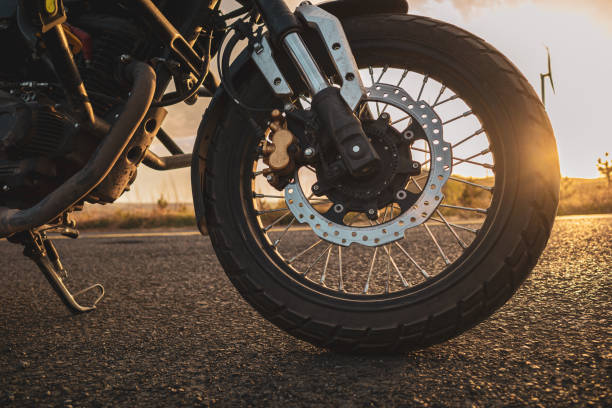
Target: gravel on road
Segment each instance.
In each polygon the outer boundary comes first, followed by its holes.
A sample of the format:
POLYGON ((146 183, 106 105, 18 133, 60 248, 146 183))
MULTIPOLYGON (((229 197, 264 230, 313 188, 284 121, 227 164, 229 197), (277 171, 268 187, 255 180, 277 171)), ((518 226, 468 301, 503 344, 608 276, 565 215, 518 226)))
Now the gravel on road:
POLYGON ((296 340, 258 316, 234 290, 216 259, 208 238, 184 235, 161 237, 137 236, 56 241, 73 281, 87 284, 101 281, 108 294, 94 313, 70 316, 33 263, 21 255, 21 247, 0 241, 0 406, 13 406, 397 406, 612 406, 612 218, 576 218, 557 221, 548 247, 536 268, 517 294, 490 319, 457 338, 440 345, 402 355, 357 356, 335 354, 296 340))

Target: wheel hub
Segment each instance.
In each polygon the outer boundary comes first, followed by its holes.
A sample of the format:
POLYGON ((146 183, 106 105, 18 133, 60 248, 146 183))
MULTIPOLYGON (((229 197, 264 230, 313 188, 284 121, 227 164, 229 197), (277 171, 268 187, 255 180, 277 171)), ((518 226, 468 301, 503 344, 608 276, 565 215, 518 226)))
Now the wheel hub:
POLYGON ((322 185, 313 188, 313 193, 328 196, 333 204, 326 213, 322 214, 312 207, 301 187, 297 171, 293 180, 285 187, 285 199, 288 207, 299 222, 308 224, 317 235, 327 241, 344 246, 356 243, 368 246, 378 246, 401 239, 407 229, 415 227, 426 221, 436 209, 443 199, 442 188, 451 174, 452 160, 451 145, 443 140, 442 122, 432 108, 423 101, 414 101, 403 89, 387 84, 377 84, 367 90, 368 101, 382 102, 393 106, 407 113, 421 130, 422 136, 429 146, 431 161, 428 179, 419 195, 403 189, 412 174, 419 174, 413 167, 410 151, 410 143, 402 142, 402 135, 390 126, 387 118, 382 117, 375 121, 364 121, 364 129, 385 163, 383 169, 369 179, 345 179, 341 182, 331 183, 324 181, 322 185), (372 220, 377 218, 377 210, 391 203, 397 203, 402 211, 400 215, 385 223, 367 226, 346 226, 342 220, 348 211, 364 211, 372 220))
MULTIPOLYGON (((378 210, 393 202, 395 194, 405 186, 411 177, 420 174, 420 164, 412 160, 409 142, 394 128, 390 124, 390 116, 384 114, 377 120, 366 120, 362 121, 364 130, 372 145, 379 155, 381 165, 379 169, 366 177, 354 178, 350 174, 335 180, 327 180, 320 178, 313 189, 313 193, 317 196, 325 195, 336 204, 341 204, 345 210, 341 213, 352 212, 362 212, 367 214, 369 210, 378 210)), ((322 169, 318 168, 317 174, 322 174, 322 169)))

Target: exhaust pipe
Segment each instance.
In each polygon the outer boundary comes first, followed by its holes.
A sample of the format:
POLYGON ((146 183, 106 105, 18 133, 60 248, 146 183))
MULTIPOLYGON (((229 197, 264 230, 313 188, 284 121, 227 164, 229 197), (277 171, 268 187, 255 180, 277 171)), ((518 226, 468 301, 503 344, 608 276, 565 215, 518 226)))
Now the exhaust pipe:
POLYGON ((140 62, 133 62, 126 67, 125 72, 128 78, 132 80, 133 88, 124 110, 119 118, 86 165, 63 184, 34 206, 28 209, 18 210, 0 207, 0 238, 5 237, 43 225, 55 219, 69 208, 83 199, 108 175, 140 124, 149 108, 155 92, 156 76, 152 68, 147 64, 140 62))

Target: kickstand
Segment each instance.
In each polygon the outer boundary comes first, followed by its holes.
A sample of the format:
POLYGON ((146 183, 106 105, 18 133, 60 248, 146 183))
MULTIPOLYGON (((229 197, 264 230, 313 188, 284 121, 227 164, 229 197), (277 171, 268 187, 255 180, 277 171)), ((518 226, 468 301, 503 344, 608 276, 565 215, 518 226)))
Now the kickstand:
POLYGON ((93 285, 73 294, 69 290, 63 282, 67 277, 67 273, 60 262, 59 255, 51 240, 43 233, 29 231, 20 236, 20 241, 24 246, 24 255, 34 261, 45 276, 59 297, 72 313, 77 314, 92 311, 103 297, 105 292, 103 286, 100 284, 93 285), (75 297, 95 289, 98 289, 99 295, 91 306, 83 306, 76 301, 75 297))

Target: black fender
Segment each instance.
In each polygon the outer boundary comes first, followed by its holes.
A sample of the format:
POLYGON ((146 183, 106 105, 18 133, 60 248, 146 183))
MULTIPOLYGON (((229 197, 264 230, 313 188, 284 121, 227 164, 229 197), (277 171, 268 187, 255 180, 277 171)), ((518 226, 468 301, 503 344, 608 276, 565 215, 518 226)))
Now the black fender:
MULTIPOLYGON (((220 120, 230 104, 233 103, 223 86, 219 86, 203 117, 198 129, 197 136, 194 146, 191 170, 192 193, 197 225, 201 233, 206 234, 205 219, 205 199, 204 195, 205 183, 206 160, 210 143, 215 133, 220 120)), ((317 5, 335 16, 341 20, 362 15, 375 14, 408 14, 408 4, 406 0, 334 0, 317 5)), ((230 68, 232 80, 243 75, 250 75, 256 68, 253 64, 249 54, 244 50, 236 59, 230 68)))

